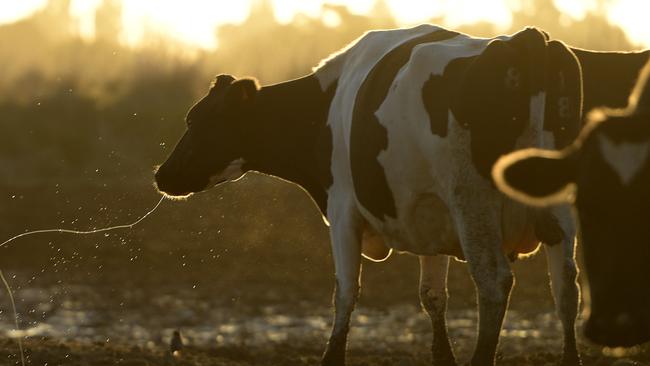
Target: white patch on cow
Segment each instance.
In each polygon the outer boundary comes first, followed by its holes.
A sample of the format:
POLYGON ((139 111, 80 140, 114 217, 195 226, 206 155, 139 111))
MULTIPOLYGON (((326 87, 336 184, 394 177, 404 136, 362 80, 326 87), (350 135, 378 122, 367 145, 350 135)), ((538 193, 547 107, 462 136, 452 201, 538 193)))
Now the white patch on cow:
POLYGON ((552 131, 543 131, 543 139, 542 148, 547 149, 555 150, 557 147, 555 141, 555 137, 552 131))
MULTIPOLYGON (((428 116, 421 97, 423 85, 431 75, 441 75, 450 62, 460 57, 476 56, 484 50, 490 40, 470 38, 464 34, 442 41, 414 46, 410 59, 398 73, 385 100, 376 113, 379 122, 387 129, 388 147, 378 155, 378 160, 383 167, 396 205, 397 217, 385 219, 381 224, 387 238, 387 244, 399 251, 405 251, 422 255, 451 254, 462 255, 449 204, 453 189, 453 185, 448 178, 456 175, 457 169, 465 171, 470 163, 469 140, 459 141, 451 130, 445 138, 432 134, 428 116), (459 154, 455 149, 462 149, 469 159, 461 163, 457 161, 459 154), (403 159, 409 156, 408 163, 403 159)), ((459 128, 461 135, 466 133, 453 119, 453 115, 450 110, 448 123, 449 129, 459 128)))
POLYGON ((628 185, 641 169, 644 165, 647 159, 650 145, 650 141, 638 143, 626 142, 616 143, 602 133, 598 135, 599 144, 602 155, 607 164, 616 172, 619 178, 624 185, 628 185))
MULTIPOLYGON (((334 81, 339 80, 339 90, 354 91, 353 97, 358 89, 373 66, 387 53, 406 40, 438 30, 443 28, 428 24, 424 24, 411 28, 401 29, 369 31, 351 43, 341 50, 334 53, 320 62, 313 70, 321 86, 322 90, 326 90, 334 81)), ((347 105, 354 105, 348 101, 347 105)), ((332 107, 336 106, 333 101, 332 107)))
POLYGON ((242 167, 245 163, 245 160, 242 158, 231 161, 228 166, 221 172, 215 175, 210 177, 211 184, 217 184, 226 181, 235 181, 242 177, 244 173, 242 167))
POLYGON ((517 139, 515 146, 515 149, 520 149, 533 146, 538 147, 544 146, 548 143, 547 138, 549 136, 544 130, 546 95, 545 91, 540 91, 538 94, 531 96, 529 106, 530 111, 528 124, 521 135, 517 139))
POLYGON ((551 209, 552 214, 558 219, 558 222, 564 234, 564 240, 560 243, 553 245, 545 245, 549 273, 551 280, 551 287, 555 303, 556 311, 565 329, 572 329, 577 315, 580 296, 580 290, 576 282, 576 278, 578 274, 578 270, 575 259, 575 254, 577 242, 576 233, 576 224, 572 217, 572 207, 568 205, 561 205, 551 209))
POLYGON ((530 124, 538 128, 540 127, 543 128, 545 117, 546 97, 546 93, 543 91, 541 91, 537 94, 532 96, 530 102, 530 124))
POLYGON ((331 84, 338 79, 342 72, 347 55, 350 53, 349 50, 361 42, 361 40, 367 35, 365 34, 350 43, 342 49, 321 60, 317 66, 312 69, 316 74, 322 90, 324 91, 328 89, 331 84))

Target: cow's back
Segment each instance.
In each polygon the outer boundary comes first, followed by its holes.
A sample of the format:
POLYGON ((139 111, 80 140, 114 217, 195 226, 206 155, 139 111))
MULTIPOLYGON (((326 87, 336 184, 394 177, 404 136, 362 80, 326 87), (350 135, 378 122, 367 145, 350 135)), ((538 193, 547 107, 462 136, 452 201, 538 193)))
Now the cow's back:
POLYGON ((342 51, 323 61, 315 72, 324 89, 336 80, 338 82, 337 91, 332 101, 328 118, 328 124, 334 129, 340 130, 343 144, 348 150, 350 143, 349 139, 353 110, 359 89, 370 72, 383 57, 392 50, 409 39, 443 29, 433 25, 425 24, 413 28, 371 31, 365 34, 342 51))

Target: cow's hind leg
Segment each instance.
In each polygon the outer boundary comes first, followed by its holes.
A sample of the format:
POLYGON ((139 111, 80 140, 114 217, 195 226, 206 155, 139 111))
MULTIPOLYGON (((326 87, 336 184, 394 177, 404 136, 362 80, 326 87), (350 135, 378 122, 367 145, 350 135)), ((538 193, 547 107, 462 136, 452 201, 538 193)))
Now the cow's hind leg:
POLYGON ((472 366, 493 365, 505 313, 507 309, 510 294, 514 281, 507 257, 500 251, 477 250, 472 254, 466 255, 470 268, 471 273, 477 288, 478 294, 479 316, 478 337, 471 364, 472 366))
POLYGON ((350 318, 358 296, 361 265, 361 234, 357 215, 351 210, 346 210, 335 215, 330 227, 332 244, 332 250, 335 267, 336 285, 334 293, 335 316, 332 332, 322 359, 322 366, 341 366, 345 364, 345 356, 350 318))
POLYGON ((448 294, 447 289, 447 277, 449 261, 449 257, 441 255, 436 256, 420 256, 420 282, 419 289, 421 305, 428 314, 432 322, 433 336, 432 349, 433 365, 438 366, 456 366, 454 354, 449 342, 446 320, 446 314, 448 294))
POLYGON ((457 225, 462 248, 478 293, 479 316, 478 337, 475 350, 471 360, 471 366, 485 366, 494 364, 497 346, 502 325, 514 279, 509 262, 501 247, 502 241, 500 227, 499 202, 487 193, 458 204, 457 225))
POLYGON ((554 215, 558 218, 557 222, 564 234, 560 243, 545 245, 551 282, 551 287, 558 315, 562 323, 564 332, 564 341, 562 365, 569 366, 581 365, 580 357, 577 350, 575 324, 579 302, 579 289, 576 281, 577 277, 577 269, 575 261, 575 225, 568 208, 562 207, 553 211, 554 215))

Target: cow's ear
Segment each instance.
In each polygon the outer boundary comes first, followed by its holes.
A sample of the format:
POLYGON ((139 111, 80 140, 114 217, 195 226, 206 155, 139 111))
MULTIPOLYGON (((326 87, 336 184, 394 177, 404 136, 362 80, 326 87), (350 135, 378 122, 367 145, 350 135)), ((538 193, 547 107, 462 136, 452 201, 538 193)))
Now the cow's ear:
POLYGON ((217 88, 221 88, 229 86, 235 79, 232 75, 226 74, 219 74, 216 78, 214 82, 214 86, 217 88))
POLYGON ((527 79, 528 91, 532 94, 536 94, 543 90, 545 81, 546 59, 546 51, 548 36, 549 35, 538 29, 533 27, 527 27, 527 28, 515 34, 507 43, 512 47, 516 49, 522 60, 523 67, 527 70, 527 79))
POLYGON ((495 109, 502 109, 505 99, 511 100, 513 95, 521 95, 525 87, 525 80, 520 58, 516 51, 505 42, 501 40, 493 40, 479 56, 472 60, 462 78, 458 95, 453 102, 457 105, 453 108, 456 117, 464 127, 469 127, 469 123, 482 123, 484 117, 493 114, 495 109))
POLYGON ((634 109, 633 113, 644 116, 646 121, 650 121, 647 117, 650 113, 650 62, 648 62, 641 72, 635 88, 630 97, 629 105, 634 109))
POLYGON ((582 87, 583 82, 580 64, 574 53, 562 42, 556 40, 548 42, 547 52, 548 68, 546 78, 546 103, 544 117, 544 129, 553 132, 555 139, 555 147, 561 149, 571 144, 577 138, 581 126, 582 114, 582 98, 583 94, 582 87))
POLYGON ((486 48, 476 59, 472 64, 464 81, 464 86, 466 90, 478 87, 491 88, 500 87, 504 87, 511 91, 518 91, 524 86, 523 81, 523 71, 520 55, 507 42, 500 40, 493 40, 486 48))
POLYGON ((214 95, 222 93, 232 84, 235 79, 232 75, 224 74, 219 74, 212 83, 210 87, 209 94, 214 95))
POLYGON ((529 205, 543 207, 573 202, 575 195, 576 158, 575 153, 568 151, 561 152, 535 149, 525 149, 507 155, 499 159, 493 168, 492 175, 496 185, 500 190, 512 198, 529 205))
POLYGON ((490 42, 483 52, 472 62, 462 82, 460 98, 462 104, 473 107, 484 105, 488 109, 480 113, 486 113, 490 109, 503 102, 504 95, 512 95, 535 94, 543 89, 546 58, 546 35, 535 28, 528 28, 516 34, 510 39, 496 39, 490 42), (486 99, 491 101, 486 103, 486 99))
POLYGON ((259 88, 257 80, 248 78, 240 79, 233 82, 228 89, 225 96, 227 105, 236 107, 246 105, 252 102, 256 95, 259 88))

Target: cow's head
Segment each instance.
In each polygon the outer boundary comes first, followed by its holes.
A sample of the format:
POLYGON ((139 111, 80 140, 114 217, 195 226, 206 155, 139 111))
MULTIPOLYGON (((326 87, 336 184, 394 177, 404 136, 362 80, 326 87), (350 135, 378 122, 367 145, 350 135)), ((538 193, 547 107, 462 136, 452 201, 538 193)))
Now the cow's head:
POLYGON ((560 153, 535 149, 519 151, 501 159, 494 167, 493 175, 498 187, 510 196, 533 205, 544 206, 574 202, 580 222, 584 260, 590 292, 590 316, 585 329, 587 337, 598 343, 613 346, 630 346, 650 340, 650 85, 646 85, 650 68, 648 63, 626 110, 599 110, 590 114, 591 121, 574 144, 560 153))
POLYGON ((245 157, 241 147, 245 132, 249 128, 252 111, 252 104, 258 90, 256 81, 249 79, 235 80, 231 75, 219 75, 207 94, 190 109, 186 118, 187 130, 167 159, 156 171, 155 178, 158 189, 169 196, 184 196, 207 189, 211 186, 225 181, 239 178, 245 171, 245 157))
MULTIPOLYGON (((537 130, 540 126, 556 135, 572 135, 567 144, 576 137, 581 116, 581 104, 582 96, 580 67, 574 53, 561 42, 548 40, 548 34, 534 28, 528 28, 507 39, 495 39, 478 57, 462 60, 466 65, 457 68, 464 70, 452 110, 458 122, 470 131, 472 161, 480 174, 489 180, 492 166, 499 157, 514 150, 519 142, 529 146, 532 141, 518 142, 529 127, 537 130)), ((531 131, 527 139, 537 139, 531 131)), ((536 134, 543 134, 540 129, 536 134)))

